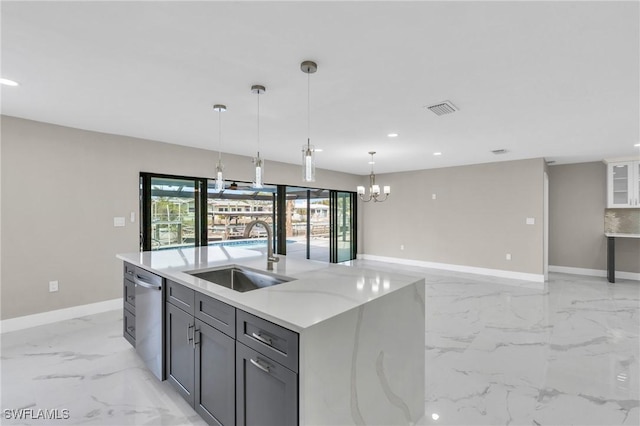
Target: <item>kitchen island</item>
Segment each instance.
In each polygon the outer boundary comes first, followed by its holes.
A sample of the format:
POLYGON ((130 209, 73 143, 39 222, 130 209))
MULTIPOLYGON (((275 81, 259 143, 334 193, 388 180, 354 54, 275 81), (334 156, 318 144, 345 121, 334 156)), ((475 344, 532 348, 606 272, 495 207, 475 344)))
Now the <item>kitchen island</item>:
MULTIPOLYGON (((177 285, 231 307, 237 314, 236 357, 263 341, 277 339, 278 329, 291 334, 287 344, 295 340, 297 347, 289 352, 284 349, 272 351, 274 357, 250 358, 256 370, 245 373, 236 360, 236 383, 239 374, 269 374, 269 364, 274 372, 279 368, 294 376, 297 422, 301 425, 394 424, 414 424, 424 415, 425 355, 425 294, 424 279, 363 268, 287 258, 283 255, 272 271, 267 271, 266 255, 260 251, 230 247, 203 247, 117 255, 119 259, 162 277, 171 285, 177 285), (197 277, 187 272, 215 269, 231 265, 293 279, 276 285, 245 292, 240 292, 197 277), (271 334, 249 333, 252 320, 260 321, 271 334), (283 352, 296 358, 294 364, 290 356, 279 359, 283 352)), ((244 405, 236 402, 237 424, 248 423, 244 405)), ((244 377, 238 386, 249 386, 248 377, 244 377)), ((236 398, 244 398, 242 390, 236 388, 236 398)), ((192 343, 195 349, 198 338, 193 334, 192 343)))

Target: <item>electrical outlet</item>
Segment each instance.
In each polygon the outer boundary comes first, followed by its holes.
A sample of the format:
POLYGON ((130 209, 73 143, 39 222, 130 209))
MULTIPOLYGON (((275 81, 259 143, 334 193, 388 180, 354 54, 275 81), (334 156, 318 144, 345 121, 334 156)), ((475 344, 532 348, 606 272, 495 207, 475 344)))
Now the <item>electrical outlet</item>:
POLYGON ((509 253, 507 253, 505 257, 506 259, 506 260, 510 261, 511 259, 511 254, 509 253))
POLYGON ((130 222, 133 222, 131 223, 135 222, 135 212, 131 211, 133 212, 130 212, 130 222))
POLYGON ((436 200, 437 196, 434 192, 432 195, 432 200, 436 200))
POLYGON ((400 250, 404 250, 404 245, 400 245, 400 250))
POLYGON ((59 283, 56 279, 55 281, 50 281, 49 284, 49 292, 57 292, 59 289, 59 283))

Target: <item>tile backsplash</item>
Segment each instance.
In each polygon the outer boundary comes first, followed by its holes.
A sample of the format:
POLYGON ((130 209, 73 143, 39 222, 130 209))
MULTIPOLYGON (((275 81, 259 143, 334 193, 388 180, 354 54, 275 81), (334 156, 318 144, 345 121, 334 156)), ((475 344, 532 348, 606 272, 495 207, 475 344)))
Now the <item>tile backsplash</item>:
POLYGON ((640 234, 640 208, 638 209, 620 208, 622 209, 605 209, 604 220, 604 233, 640 234))

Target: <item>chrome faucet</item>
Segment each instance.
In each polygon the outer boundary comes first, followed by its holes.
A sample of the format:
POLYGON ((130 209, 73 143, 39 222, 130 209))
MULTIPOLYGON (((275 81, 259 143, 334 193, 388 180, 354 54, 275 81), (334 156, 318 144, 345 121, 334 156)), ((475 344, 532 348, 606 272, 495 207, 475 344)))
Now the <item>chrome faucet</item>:
POLYGON ((245 228, 244 235, 245 239, 249 237, 250 233, 254 226, 259 224, 263 226, 267 233, 267 270, 273 270, 273 263, 279 261, 279 258, 274 256, 273 251, 273 240, 271 228, 268 223, 262 220, 254 220, 248 224, 245 228))

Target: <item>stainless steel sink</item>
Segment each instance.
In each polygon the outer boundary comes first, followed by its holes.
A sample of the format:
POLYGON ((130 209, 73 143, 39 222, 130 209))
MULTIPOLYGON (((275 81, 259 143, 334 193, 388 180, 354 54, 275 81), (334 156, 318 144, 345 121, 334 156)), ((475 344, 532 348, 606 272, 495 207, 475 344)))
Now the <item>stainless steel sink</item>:
POLYGON ((208 270, 184 271, 186 273, 207 281, 241 292, 245 292, 275 285, 295 280, 292 278, 279 276, 262 272, 239 266, 229 266, 218 269, 208 270))

